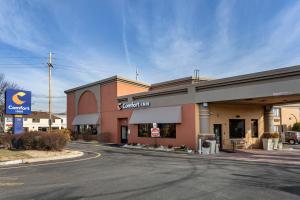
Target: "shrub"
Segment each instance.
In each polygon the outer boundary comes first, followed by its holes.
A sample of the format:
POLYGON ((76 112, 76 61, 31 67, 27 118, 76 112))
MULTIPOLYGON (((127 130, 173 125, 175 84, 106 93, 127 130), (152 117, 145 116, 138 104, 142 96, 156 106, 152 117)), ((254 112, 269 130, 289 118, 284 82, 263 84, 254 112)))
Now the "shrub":
POLYGON ((209 148, 210 147, 210 143, 206 141, 205 140, 202 144, 202 147, 205 148, 209 148))
POLYGON ((300 122, 298 122, 294 124, 292 128, 293 131, 300 131, 300 122))
POLYGON ((66 134, 65 134, 58 131, 54 132, 48 133, 43 133, 41 136, 40 140, 38 142, 37 149, 42 150, 52 150, 61 151, 67 144, 70 140, 70 136, 66 134))
POLYGON ((263 139, 269 139, 276 138, 280 138, 280 134, 277 132, 273 132, 275 133, 264 133, 262 136, 263 139))
POLYGON ((13 139, 15 143, 15 147, 18 149, 30 150, 33 149, 38 149, 38 145, 39 141, 40 138, 43 133, 37 131, 33 131, 31 132, 26 132, 19 135, 14 135, 14 137, 13 139))
POLYGON ((36 131, 32 132, 28 132, 18 135, 15 136, 14 139, 16 143, 16 148, 20 149, 29 150, 44 150, 61 151, 67 144, 70 140, 70 131, 66 129, 62 129, 64 130, 59 130, 51 132, 52 133, 44 132, 40 132, 36 131))
POLYGON ((268 139, 272 138, 272 134, 270 133, 265 133, 261 136, 263 137, 261 138, 268 139))
POLYGON ((280 137, 279 133, 275 132, 271 134, 272 138, 279 138, 280 137))
POLYGON ((1 134, 0 137, 0 146, 1 146, 5 149, 11 149, 12 145, 12 143, 13 135, 10 133, 3 133, 5 134, 1 134))

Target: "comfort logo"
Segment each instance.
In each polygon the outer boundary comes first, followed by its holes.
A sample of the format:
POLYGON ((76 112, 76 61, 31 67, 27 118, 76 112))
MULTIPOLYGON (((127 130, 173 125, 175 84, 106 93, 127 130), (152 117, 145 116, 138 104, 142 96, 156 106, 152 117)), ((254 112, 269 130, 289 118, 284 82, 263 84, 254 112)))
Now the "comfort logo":
POLYGON ((20 105, 24 104, 26 102, 21 100, 20 99, 19 97, 22 97, 26 95, 26 93, 24 92, 18 92, 12 96, 12 100, 15 104, 20 105))

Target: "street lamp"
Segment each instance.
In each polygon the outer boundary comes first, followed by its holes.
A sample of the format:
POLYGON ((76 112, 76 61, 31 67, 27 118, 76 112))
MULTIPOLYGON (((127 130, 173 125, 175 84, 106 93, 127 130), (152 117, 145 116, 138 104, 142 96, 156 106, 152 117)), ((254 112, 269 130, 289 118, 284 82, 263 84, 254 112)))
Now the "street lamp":
MULTIPOLYGON (((293 114, 290 113, 290 115, 294 117, 297 124, 297 117, 293 114)), ((290 118, 289 118, 290 120, 292 119, 290 118)))

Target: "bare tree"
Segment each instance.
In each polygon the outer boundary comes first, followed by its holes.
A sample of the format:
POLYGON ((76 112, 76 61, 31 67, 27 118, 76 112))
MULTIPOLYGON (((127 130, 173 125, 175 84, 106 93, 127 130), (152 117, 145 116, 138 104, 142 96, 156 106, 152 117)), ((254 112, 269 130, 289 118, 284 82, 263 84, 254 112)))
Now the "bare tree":
POLYGON ((17 84, 13 82, 8 82, 10 81, 5 80, 5 76, 4 74, 0 74, 0 132, 3 131, 4 115, 5 98, 5 93, 6 89, 11 88, 18 88, 17 84))

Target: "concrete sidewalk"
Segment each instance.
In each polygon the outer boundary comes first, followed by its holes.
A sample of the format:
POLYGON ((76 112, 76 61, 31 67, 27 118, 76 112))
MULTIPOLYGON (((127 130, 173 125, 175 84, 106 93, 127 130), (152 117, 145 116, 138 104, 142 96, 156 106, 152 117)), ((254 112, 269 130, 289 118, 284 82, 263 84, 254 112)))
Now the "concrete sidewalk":
POLYGON ((287 149, 285 150, 276 150, 272 151, 258 150, 239 150, 235 153, 230 153, 220 152, 220 154, 217 154, 213 156, 214 158, 226 160, 248 161, 253 162, 257 162, 275 164, 285 164, 296 165, 300 165, 300 149, 287 149))

